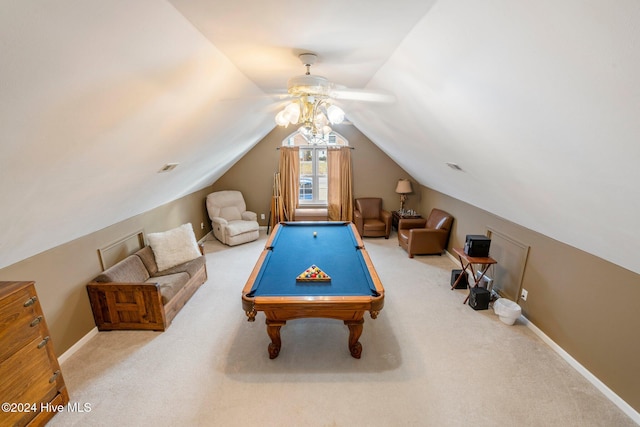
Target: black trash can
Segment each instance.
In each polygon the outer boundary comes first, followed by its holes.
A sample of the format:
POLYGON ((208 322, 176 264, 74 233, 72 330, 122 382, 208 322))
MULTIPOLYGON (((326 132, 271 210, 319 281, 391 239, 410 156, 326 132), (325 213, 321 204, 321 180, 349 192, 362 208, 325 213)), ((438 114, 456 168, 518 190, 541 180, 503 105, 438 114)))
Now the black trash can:
MULTIPOLYGON (((467 275, 466 271, 465 273, 456 286, 455 289, 466 289, 468 285, 467 275)), ((454 269, 451 273, 451 279, 450 286, 452 287, 462 272, 462 270, 460 269, 454 269)))

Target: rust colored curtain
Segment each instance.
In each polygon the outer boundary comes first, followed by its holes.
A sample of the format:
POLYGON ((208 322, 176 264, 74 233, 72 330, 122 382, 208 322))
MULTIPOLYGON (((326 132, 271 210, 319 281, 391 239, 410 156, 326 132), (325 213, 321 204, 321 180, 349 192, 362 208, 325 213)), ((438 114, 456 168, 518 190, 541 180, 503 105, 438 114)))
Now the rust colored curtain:
POLYGON ((279 169, 280 177, 280 191, 281 201, 284 212, 284 217, 280 220, 294 221, 295 211, 298 205, 299 191, 299 151, 298 147, 280 147, 279 169))
POLYGON ((346 147, 328 149, 328 216, 330 221, 352 221, 353 215, 352 173, 351 158, 351 149, 346 147))

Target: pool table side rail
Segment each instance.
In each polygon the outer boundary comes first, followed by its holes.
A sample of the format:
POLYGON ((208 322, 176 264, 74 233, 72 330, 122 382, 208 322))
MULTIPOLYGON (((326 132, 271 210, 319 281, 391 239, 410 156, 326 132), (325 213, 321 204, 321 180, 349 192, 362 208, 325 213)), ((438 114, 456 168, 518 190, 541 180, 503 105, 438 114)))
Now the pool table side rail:
POLYGON ((384 307, 384 288, 372 262, 353 223, 349 223, 359 245, 364 260, 378 295, 374 296, 347 296, 343 295, 327 296, 265 296, 253 297, 249 295, 259 275, 266 258, 271 250, 273 237, 281 224, 277 224, 271 236, 260 255, 242 291, 242 305, 249 321, 253 321, 257 311, 285 310, 289 311, 289 316, 293 315, 300 318, 305 317, 315 317, 317 309, 326 310, 326 306, 338 303, 336 318, 341 318, 349 311, 370 311, 373 318, 384 307), (304 303, 304 308, 300 308, 300 303, 304 303), (290 311, 298 311, 297 315, 290 311))
POLYGON ((377 292, 380 296, 384 296, 384 288, 379 277, 371 259, 367 250, 363 246, 360 250, 368 270, 371 276, 371 281, 372 279, 374 285, 377 292))
POLYGON ((247 312, 248 307, 253 305, 254 298, 248 296, 251 292, 256 280, 260 273, 263 264, 271 249, 265 248, 261 253, 242 291, 243 309, 247 312))
POLYGON ((327 221, 323 222, 281 222, 276 225, 270 235, 265 245, 265 249, 269 249, 273 248, 281 227, 289 225, 300 225, 319 224, 319 225, 326 224, 343 224, 350 227, 354 238, 355 244, 357 248, 364 248, 364 243, 355 226, 352 222, 340 221, 327 221))
POLYGON ((352 230, 352 233, 356 241, 356 247, 361 248, 359 249, 364 249, 364 244, 362 239, 354 223, 349 223, 350 226, 352 230))
POLYGON ((247 282, 242 292, 242 306, 249 321, 253 321, 258 311, 268 312, 275 311, 287 311, 287 319, 310 317, 330 317, 340 319, 349 319, 353 317, 350 313, 369 311, 373 318, 377 317, 377 313, 381 311, 384 305, 384 289, 369 257, 365 253, 365 258, 378 295, 350 296, 343 295, 325 296, 261 296, 253 297, 249 295, 260 272, 262 263, 270 250, 265 249, 262 253, 247 282), (327 306, 333 306, 332 315, 327 316, 327 306))

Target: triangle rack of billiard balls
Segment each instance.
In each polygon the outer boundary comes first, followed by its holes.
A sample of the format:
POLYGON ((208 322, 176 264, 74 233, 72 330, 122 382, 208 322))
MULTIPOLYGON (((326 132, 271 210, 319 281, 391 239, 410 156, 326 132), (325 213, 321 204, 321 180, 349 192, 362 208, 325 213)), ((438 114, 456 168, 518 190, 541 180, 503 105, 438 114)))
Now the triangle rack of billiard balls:
POLYGON ((296 281, 306 282, 329 281, 331 280, 331 277, 318 267, 316 265, 312 265, 296 277, 296 281))

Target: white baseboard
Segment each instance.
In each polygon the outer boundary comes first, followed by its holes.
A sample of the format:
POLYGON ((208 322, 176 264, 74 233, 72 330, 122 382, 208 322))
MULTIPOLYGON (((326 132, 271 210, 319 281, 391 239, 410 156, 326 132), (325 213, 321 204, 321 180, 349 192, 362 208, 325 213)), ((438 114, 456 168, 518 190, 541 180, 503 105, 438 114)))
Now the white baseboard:
POLYGON ((58 359, 59 364, 62 364, 92 338, 99 333, 97 327, 95 327, 71 347, 61 355, 58 359))
MULTIPOLYGON (((445 254, 455 263, 458 265, 460 265, 460 260, 449 252, 450 251, 445 250, 445 254)), ((462 268, 462 266, 459 267, 462 268)))
POLYGON ((608 387, 600 380, 582 365, 525 317, 521 315, 520 319, 526 326, 579 373, 600 391, 613 403, 619 408, 636 423, 640 425, 640 413, 633 408, 608 387))

